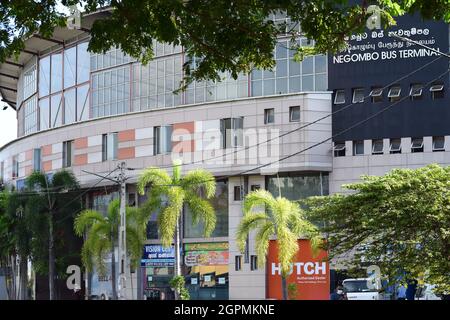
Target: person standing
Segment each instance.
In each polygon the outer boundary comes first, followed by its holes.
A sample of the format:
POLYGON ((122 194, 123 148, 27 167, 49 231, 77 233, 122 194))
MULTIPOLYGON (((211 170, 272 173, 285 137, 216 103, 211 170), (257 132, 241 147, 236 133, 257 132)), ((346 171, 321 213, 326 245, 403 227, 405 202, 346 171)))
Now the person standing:
POLYGON ((406 300, 406 288, 403 284, 401 285, 400 285, 397 291, 397 300, 406 300))

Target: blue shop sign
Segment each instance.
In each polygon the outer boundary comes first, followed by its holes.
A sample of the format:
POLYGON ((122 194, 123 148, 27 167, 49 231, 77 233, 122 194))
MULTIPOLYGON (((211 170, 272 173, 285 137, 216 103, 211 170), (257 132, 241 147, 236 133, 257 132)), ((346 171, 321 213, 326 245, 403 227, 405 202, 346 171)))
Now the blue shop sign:
POLYGON ((141 266, 146 267, 144 266, 155 267, 163 267, 174 266, 175 254, 174 247, 169 248, 165 248, 160 245, 156 245, 150 244, 144 246, 143 255, 141 261, 141 266))

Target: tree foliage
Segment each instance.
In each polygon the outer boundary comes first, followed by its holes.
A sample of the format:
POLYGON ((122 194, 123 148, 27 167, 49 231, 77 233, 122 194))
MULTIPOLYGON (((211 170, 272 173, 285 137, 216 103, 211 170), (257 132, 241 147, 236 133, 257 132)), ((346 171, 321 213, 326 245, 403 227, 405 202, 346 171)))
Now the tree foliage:
MULTIPOLYGON (((106 216, 94 210, 85 210, 76 217, 74 224, 75 233, 79 236, 83 236, 86 231, 86 240, 83 245, 82 252, 82 261, 84 266, 91 272, 94 266, 99 270, 99 274, 103 276, 106 275, 106 271, 105 258, 117 244, 119 232, 120 220, 120 200, 116 199, 111 202, 108 207, 108 212, 106 216)), ((126 206, 126 231, 127 249, 131 264, 135 268, 138 266, 142 255, 142 249, 145 239, 145 231, 146 221, 138 208, 126 206)))
MULTIPOLYGON (((293 40, 290 45, 300 59, 306 53, 323 53, 340 51, 345 47, 347 37, 364 29, 368 16, 367 7, 372 4, 381 5, 384 27, 393 24, 395 17, 406 14, 420 13, 423 18, 450 21, 450 3, 446 0, 364 0, 360 1, 336 0, 310 0, 306 1, 276 0, 198 0, 194 1, 176 0, 128 0, 124 1, 106 0, 88 0, 84 1, 62 0, 61 4, 67 6, 77 4, 82 6, 89 13, 107 5, 111 13, 97 20, 90 31, 92 38, 89 44, 89 49, 95 52, 104 52, 114 46, 119 47, 128 54, 145 62, 153 58, 153 40, 165 43, 183 46, 188 57, 202 57, 194 71, 188 62, 184 66, 186 85, 193 80, 220 79, 220 72, 230 72, 235 79, 240 72, 248 72, 253 68, 267 69, 274 66, 273 51, 277 38, 281 33, 294 39, 300 35, 293 26, 300 24, 303 36, 315 40, 314 50, 300 47, 293 40), (291 18, 290 23, 277 23, 267 18, 270 14, 284 12, 291 18)), ((65 25, 65 16, 57 6, 58 1, 52 0, 35 1, 31 0, 3 1, 0 10, 0 61, 19 52, 23 47, 23 39, 35 33, 39 33, 45 37, 51 36, 54 27, 65 25)))
POLYGON ((369 264, 376 264, 381 268, 381 272, 394 281, 400 273, 406 272, 411 278, 422 279, 427 283, 436 284, 441 292, 450 292, 450 167, 443 168, 437 165, 430 165, 420 169, 396 169, 381 177, 363 176, 362 182, 343 186, 352 193, 347 195, 339 194, 323 197, 317 197, 306 200, 309 207, 308 215, 311 219, 323 223, 322 231, 328 235, 325 249, 329 249, 329 258, 345 257, 351 267, 363 267, 369 264))
POLYGON ((146 187, 149 186, 148 199, 145 203, 142 208, 147 215, 148 220, 153 213, 157 213, 158 229, 162 244, 166 247, 170 247, 173 242, 178 220, 182 213, 183 206, 186 205, 192 215, 192 220, 193 224, 203 223, 204 236, 209 237, 215 229, 216 223, 216 217, 214 209, 208 199, 212 198, 215 194, 216 188, 216 183, 213 176, 210 172, 200 169, 192 170, 182 177, 181 170, 181 163, 176 161, 174 164, 172 177, 164 170, 155 167, 151 167, 145 170, 139 178, 137 186, 138 192, 143 196, 146 192, 146 187))
POLYGON ((272 236, 276 236, 278 247, 278 259, 281 265, 282 275, 287 276, 294 258, 299 249, 297 240, 301 237, 306 237, 312 239, 313 249, 317 249, 321 241, 321 237, 317 232, 317 228, 305 219, 303 211, 298 204, 282 197, 274 198, 271 193, 265 190, 257 190, 250 193, 245 197, 244 204, 244 216, 240 222, 236 234, 238 246, 241 252, 245 251, 247 239, 249 232, 256 230, 256 250, 260 267, 264 267, 268 253, 269 243, 272 236))

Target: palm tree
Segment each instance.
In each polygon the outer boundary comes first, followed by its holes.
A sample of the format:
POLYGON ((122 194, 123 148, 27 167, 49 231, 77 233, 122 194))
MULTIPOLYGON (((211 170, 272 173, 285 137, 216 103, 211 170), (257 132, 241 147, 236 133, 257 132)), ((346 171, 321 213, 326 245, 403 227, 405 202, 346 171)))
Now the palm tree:
POLYGON ((246 243, 249 232, 256 229, 256 248, 259 264, 263 268, 268 253, 269 243, 272 236, 276 236, 278 248, 278 260, 281 265, 282 286, 283 298, 285 301, 288 295, 287 282, 287 277, 290 271, 291 265, 298 251, 298 237, 306 237, 310 239, 314 251, 316 252, 321 242, 321 238, 316 227, 305 219, 303 212, 298 204, 282 197, 274 198, 271 193, 265 190, 257 190, 250 193, 245 197, 243 210, 244 215, 237 229, 237 244, 241 252, 245 251, 246 243))
MULTIPOLYGON (((111 275, 113 299, 117 300, 116 277, 116 267, 115 248, 118 241, 120 221, 120 200, 116 199, 111 202, 108 207, 108 212, 106 216, 99 212, 94 210, 85 210, 79 214, 75 220, 74 227, 75 232, 78 236, 82 236, 86 232, 86 240, 83 245, 82 250, 82 262, 88 271, 92 271, 94 266, 97 268, 102 276, 106 274, 105 257, 107 253, 111 253, 111 275)), ((137 267, 142 254, 142 249, 145 239, 146 221, 138 208, 126 206, 126 234, 127 250, 130 257, 130 262, 133 267, 137 267)))
POLYGON ((3 218, 5 222, 10 222, 6 231, 8 240, 4 244, 9 244, 15 258, 14 260, 19 259, 19 283, 18 298, 21 300, 26 300, 28 296, 28 260, 32 254, 32 232, 30 232, 32 219, 30 219, 27 208, 28 197, 25 196, 17 192, 3 192, 4 202, 4 208, 5 210, 3 218))
POLYGON ((181 161, 175 160, 173 167, 172 177, 164 170, 155 167, 151 167, 145 170, 138 179, 137 189, 140 194, 144 196, 147 186, 150 186, 149 197, 143 207, 143 209, 149 219, 152 213, 157 212, 158 231, 160 235, 162 246, 169 247, 175 242, 175 275, 180 277, 181 273, 180 242, 180 217, 185 204, 192 215, 193 224, 203 223, 204 229, 204 236, 208 238, 215 229, 216 221, 216 215, 213 207, 208 200, 215 195, 216 185, 213 175, 207 171, 199 169, 188 172, 183 178, 181 174, 181 161))
MULTIPOLYGON (((36 225, 34 226, 34 252, 36 256, 47 256, 48 262, 49 292, 50 301, 56 299, 55 280, 57 271, 56 266, 56 244, 62 240, 60 236, 55 240, 55 235, 65 233, 67 229, 67 225, 72 223, 71 219, 74 215, 81 207, 81 201, 76 202, 72 199, 78 199, 75 195, 79 188, 79 184, 73 173, 65 170, 61 170, 50 176, 41 172, 35 171, 26 179, 26 192, 30 192, 27 202, 27 209, 30 215, 36 219, 36 225), (47 254, 41 250, 47 248, 47 254), (55 217, 61 218, 56 222, 55 217), (48 245, 43 245, 45 240, 48 245)), ((36 260, 35 266, 39 269, 43 269, 36 260)), ((62 256, 57 259, 61 260, 62 256)))

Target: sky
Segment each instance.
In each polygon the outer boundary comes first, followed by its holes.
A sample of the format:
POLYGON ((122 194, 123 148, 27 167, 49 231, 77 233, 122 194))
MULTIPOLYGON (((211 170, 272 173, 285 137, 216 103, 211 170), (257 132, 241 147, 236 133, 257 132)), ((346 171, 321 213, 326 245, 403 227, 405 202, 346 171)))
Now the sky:
POLYGON ((16 112, 9 107, 5 110, 2 109, 6 104, 0 101, 0 147, 1 147, 10 141, 17 138, 17 125, 16 112))

